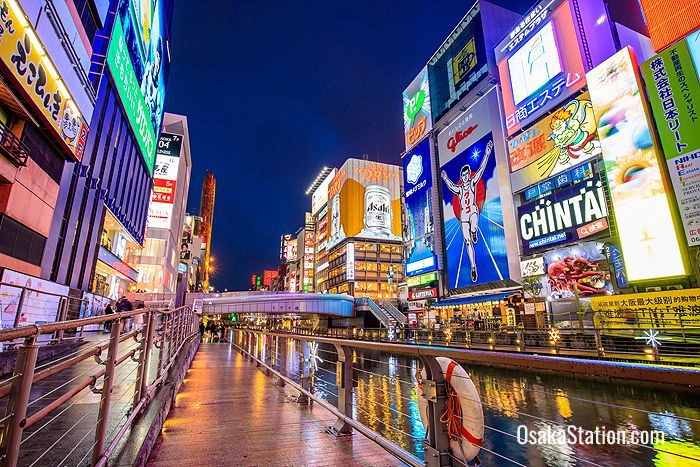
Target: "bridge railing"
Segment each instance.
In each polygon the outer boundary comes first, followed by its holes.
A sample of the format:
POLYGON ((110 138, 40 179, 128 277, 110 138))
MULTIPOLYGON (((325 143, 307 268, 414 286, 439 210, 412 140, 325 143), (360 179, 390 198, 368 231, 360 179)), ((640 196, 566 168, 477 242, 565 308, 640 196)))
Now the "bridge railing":
MULTIPOLYGON (((406 464, 414 466, 462 466, 475 464, 464 453, 451 447, 445 417, 449 403, 449 390, 436 357, 441 356, 459 360, 462 350, 409 345, 405 343, 367 341, 387 330, 374 329, 361 340, 350 340, 339 330, 330 330, 328 337, 313 335, 305 331, 294 333, 239 328, 233 330, 232 345, 269 376, 276 376, 278 386, 289 385, 301 394, 296 402, 307 403, 310 399, 337 417, 336 424, 327 431, 337 435, 346 434, 354 430, 371 439, 406 464), (419 409, 421 398, 428 407, 419 409)), ((472 372, 467 365, 467 375, 478 387, 478 399, 465 399, 480 404, 484 413, 484 430, 476 465, 520 465, 546 463, 545 459, 573 465, 596 464, 598 454, 589 452, 589 446, 563 447, 559 444, 540 444, 535 451, 516 445, 516 423, 534 429, 545 425, 557 429, 571 425, 578 429, 591 429, 585 417, 573 418, 570 411, 575 401, 577 413, 606 413, 613 407, 620 412, 615 416, 633 416, 641 413, 650 418, 662 418, 672 427, 675 422, 698 423, 694 415, 685 416, 666 411, 650 411, 634 406, 612 404, 607 400, 594 400, 566 393, 562 389, 521 382, 503 385, 490 376, 472 372), (532 413, 534 407, 523 402, 529 397, 548 402, 555 409, 532 413), (513 425, 503 420, 514 419, 513 425)), ((698 460, 693 454, 635 442, 622 448, 654 457, 658 453, 669 456, 670 461, 698 460)), ((667 381, 670 372, 682 372, 686 369, 658 369, 658 381, 667 381)), ((610 363, 602 366, 624 368, 626 364, 610 363)))
POLYGON ((3 329, 0 333, 0 342, 24 341, 18 348, 13 375, 0 382, 0 402, 4 407, 0 437, 0 458, 3 465, 50 463, 55 465, 82 464, 87 459, 93 465, 104 465, 134 421, 146 408, 185 344, 198 334, 199 317, 187 306, 172 310, 158 310, 142 309, 96 317, 3 329), (104 324, 110 331, 109 337, 69 354, 38 365, 39 340, 44 336, 76 330, 95 324, 104 324))
POLYGON ((601 328, 579 328, 561 329, 557 328, 535 329, 510 328, 504 329, 474 329, 463 326, 438 329, 406 329, 398 330, 381 328, 377 329, 343 328, 297 328, 287 329, 274 325, 246 326, 255 329, 309 336, 332 337, 357 340, 445 346, 481 350, 491 350, 569 356, 584 356, 596 358, 612 358, 654 363, 663 363, 687 365, 700 365, 700 327, 690 326, 677 327, 669 326, 659 328, 631 327, 601 328))

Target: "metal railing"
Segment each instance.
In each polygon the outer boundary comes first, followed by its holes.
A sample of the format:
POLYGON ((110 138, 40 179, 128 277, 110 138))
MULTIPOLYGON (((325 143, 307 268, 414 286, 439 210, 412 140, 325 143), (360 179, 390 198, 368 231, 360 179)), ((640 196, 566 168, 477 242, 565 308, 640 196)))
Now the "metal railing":
MULTIPOLYGON (((447 411, 449 386, 435 356, 446 356, 446 349, 430 354, 424 351, 436 350, 402 344, 390 345, 385 343, 356 341, 335 338, 244 329, 236 329, 231 340, 233 346, 257 365, 266 375, 278 377, 277 386, 288 385, 300 393, 297 402, 306 404, 310 399, 332 413, 338 421, 326 431, 338 435, 349 434, 353 429, 365 436, 408 465, 445 466, 462 466, 474 464, 451 445, 446 423, 442 417, 447 411), (419 395, 423 397, 428 408, 416 410, 419 395)), ((480 454, 487 457, 486 465, 524 465, 557 457, 560 463, 598 465, 596 455, 589 448, 546 443, 539 445, 538 450, 514 449, 515 439, 514 424, 503 423, 504 417, 537 428, 545 425, 554 428, 572 426, 587 430, 594 426, 583 417, 569 420, 573 409, 578 413, 616 411, 614 416, 642 414, 661 419, 691 424, 700 423, 692 412, 679 414, 672 411, 627 405, 582 394, 567 394, 566 387, 544 387, 539 379, 531 384, 518 380, 502 386, 498 379, 467 370, 467 378, 472 379, 479 391, 477 399, 461 396, 480 405, 484 414, 484 430, 480 454), (551 411, 541 406, 535 414, 526 397, 556 398, 555 409, 551 411)), ((632 442, 628 450, 651 458, 659 453, 678 463, 700 461, 693 452, 670 451, 662 445, 649 445, 632 442)), ((620 464, 629 454, 622 453, 619 459, 620 464)), ((466 378, 452 374, 452 378, 466 378)))
MULTIPOLYGON (((289 385, 301 394, 296 402, 305 403, 312 400, 338 418, 337 422, 326 430, 336 435, 346 435, 351 433, 353 429, 360 433, 409 466, 418 467, 426 465, 422 460, 360 422, 353 415, 353 387, 357 385, 357 367, 350 347, 336 345, 336 375, 335 392, 325 389, 320 390, 338 401, 335 405, 324 398, 318 396, 311 382, 312 371, 330 371, 318 367, 316 360, 321 360, 316 353, 320 351, 317 346, 312 348, 307 345, 307 352, 311 352, 311 359, 306 359, 303 352, 298 352, 297 374, 291 375, 285 372, 287 353, 286 349, 287 341, 283 342, 284 348, 280 349, 278 341, 273 351, 272 339, 260 333, 240 330, 235 332, 232 345, 244 355, 256 362, 258 367, 262 367, 267 374, 277 376, 279 385, 289 385), (298 381, 293 380, 292 376, 296 376, 298 381)), ((447 434, 441 432, 439 436, 447 434)))
POLYGON ((82 422, 90 413, 86 413, 50 446, 42 446, 40 433, 49 434, 45 428, 64 415, 74 404, 83 403, 92 394, 100 395, 94 427, 88 424, 88 431, 59 464, 64 464, 68 457, 79 448, 87 449, 79 464, 89 457, 92 465, 104 466, 133 422, 145 409, 178 357, 183 346, 198 334, 199 317, 188 306, 172 310, 154 310, 142 309, 96 317, 11 328, 0 331, 0 343, 21 339, 13 375, 0 382, 0 397, 6 405, 4 417, 0 420, 2 431, 0 435, 0 460, 3 465, 15 466, 20 458, 25 447, 30 456, 42 452, 34 463, 50 453, 71 431, 86 427, 82 422), (38 366, 39 337, 81 328, 93 324, 105 324, 110 330, 109 338, 86 350, 81 350, 38 366), (65 405, 64 409, 37 428, 37 424, 65 405), (114 388, 128 388, 118 399, 113 394, 114 388), (127 373, 123 379, 116 381, 116 372, 127 373), (44 381, 39 390, 31 391, 39 381, 44 381), (49 384, 55 375, 59 375, 54 387, 49 384), (92 443, 87 439, 94 432, 92 443), (29 400, 38 392, 39 396, 29 400))
POLYGON ((0 152, 20 166, 25 166, 28 158, 29 150, 28 148, 4 123, 0 122, 0 152))
POLYGON ((591 327, 525 329, 513 326, 494 327, 482 326, 477 329, 472 325, 458 325, 446 326, 440 329, 399 329, 323 328, 287 327, 281 322, 240 322, 236 326, 259 330, 264 330, 301 335, 375 341, 379 342, 435 345, 466 349, 485 350, 623 360, 641 362, 675 364, 686 366, 700 366, 700 325, 673 326, 667 321, 668 326, 652 327, 655 323, 649 321, 630 327, 622 327, 619 322, 615 327, 591 327))

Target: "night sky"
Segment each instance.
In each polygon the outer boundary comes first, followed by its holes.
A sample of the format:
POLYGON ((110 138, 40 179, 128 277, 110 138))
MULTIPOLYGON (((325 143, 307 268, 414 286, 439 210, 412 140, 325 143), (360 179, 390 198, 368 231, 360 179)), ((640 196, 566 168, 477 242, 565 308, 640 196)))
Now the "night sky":
MULTIPOLYGON (((433 3, 424 0, 332 2, 318 0, 303 2, 237 2, 225 0, 200 0, 194 3, 176 2, 173 23, 170 78, 166 98, 166 111, 188 116, 193 164, 187 213, 198 214, 201 185, 207 170, 213 170, 217 183, 212 249, 217 264, 212 283, 217 289, 246 290, 250 274, 278 268, 280 235, 301 228, 304 212, 310 209, 310 197, 304 193, 323 165, 339 167, 346 158, 367 153, 371 160, 398 164, 403 150, 402 92, 467 11, 470 2, 462 0, 443 0, 433 3)), ((526 0, 493 1, 523 14, 533 2, 526 0)))

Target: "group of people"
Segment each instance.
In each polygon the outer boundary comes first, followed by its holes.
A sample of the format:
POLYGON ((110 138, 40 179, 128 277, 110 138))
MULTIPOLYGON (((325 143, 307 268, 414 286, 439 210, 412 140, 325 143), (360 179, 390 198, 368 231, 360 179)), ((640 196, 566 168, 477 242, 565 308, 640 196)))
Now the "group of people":
POLYGON ((199 325, 199 331, 201 339, 205 339, 205 333, 209 333, 212 342, 226 342, 225 331, 226 331, 226 327, 222 325, 216 325, 210 320, 206 325, 202 320, 199 325))
MULTIPOLYGON (((132 302, 128 300, 126 296, 123 296, 118 299, 116 303, 113 308, 112 303, 108 303, 104 311, 105 315, 130 311, 134 311, 134 306, 132 302)), ((113 321, 109 321, 105 323, 103 332, 107 333, 111 331, 113 321)), ((133 322, 136 318, 130 318, 126 323, 125 328, 128 332, 132 326, 133 322)), ((140 315, 138 317, 142 319, 140 315)))

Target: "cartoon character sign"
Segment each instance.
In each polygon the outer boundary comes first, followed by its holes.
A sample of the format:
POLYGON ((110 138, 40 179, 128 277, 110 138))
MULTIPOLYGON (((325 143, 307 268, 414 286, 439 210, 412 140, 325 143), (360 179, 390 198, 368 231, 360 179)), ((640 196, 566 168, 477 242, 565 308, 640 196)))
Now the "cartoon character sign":
MULTIPOLYGON (((459 204, 459 218, 461 225, 462 236, 467 248, 468 255, 471 265, 471 278, 472 282, 476 282, 478 277, 474 246, 478 241, 477 229, 481 206, 477 205, 477 187, 483 188, 483 184, 480 184, 486 165, 491 155, 493 148, 493 141, 490 141, 486 144, 485 153, 476 172, 472 175, 471 168, 467 162, 460 171, 460 180, 456 183, 452 182, 448 177, 446 172, 443 169, 441 176, 447 187, 457 198, 457 203, 453 204, 454 209, 459 204)), ((481 200, 483 204, 483 196, 481 200)))
POLYGON ((506 279, 509 277, 503 220, 495 159, 493 152, 493 133, 488 133, 442 166, 441 177, 443 181, 442 200, 443 200, 444 230, 449 287, 454 288, 506 279))
POLYGON ((569 163, 571 159, 588 158, 601 154, 600 142, 595 138, 595 133, 591 133, 584 128, 586 117, 586 109, 593 107, 589 101, 584 101, 582 105, 579 100, 573 99, 563 108, 557 110, 551 118, 550 125, 552 132, 548 139, 553 141, 556 147, 560 149, 558 163, 564 165, 569 163))
POLYGON ((514 192, 565 171, 572 167, 602 154, 601 146, 597 134, 597 126, 588 92, 568 101, 568 102, 520 134, 508 141, 508 148, 512 188, 514 192))

